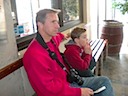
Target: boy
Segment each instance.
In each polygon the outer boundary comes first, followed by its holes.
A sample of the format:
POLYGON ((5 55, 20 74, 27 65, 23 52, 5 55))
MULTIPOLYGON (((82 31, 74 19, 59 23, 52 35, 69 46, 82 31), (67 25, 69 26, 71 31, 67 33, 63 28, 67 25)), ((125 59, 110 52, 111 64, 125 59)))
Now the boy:
POLYGON ((92 51, 90 46, 88 42, 86 31, 87 30, 82 28, 76 27, 73 31, 72 29, 71 36, 72 40, 71 40, 65 45, 66 49, 64 53, 64 55, 70 65, 78 71, 79 75, 85 77, 89 77, 94 76, 94 75, 91 70, 95 65, 96 64, 94 60, 94 58, 92 58, 92 51))

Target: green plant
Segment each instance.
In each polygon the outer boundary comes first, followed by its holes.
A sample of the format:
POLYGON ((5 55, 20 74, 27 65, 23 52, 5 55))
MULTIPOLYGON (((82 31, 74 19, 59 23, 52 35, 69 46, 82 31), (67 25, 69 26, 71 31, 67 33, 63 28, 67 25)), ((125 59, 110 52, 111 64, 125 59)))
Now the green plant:
POLYGON ((122 0, 122 2, 118 2, 114 1, 112 5, 113 8, 120 10, 120 12, 124 15, 126 13, 128 13, 128 0, 122 0))

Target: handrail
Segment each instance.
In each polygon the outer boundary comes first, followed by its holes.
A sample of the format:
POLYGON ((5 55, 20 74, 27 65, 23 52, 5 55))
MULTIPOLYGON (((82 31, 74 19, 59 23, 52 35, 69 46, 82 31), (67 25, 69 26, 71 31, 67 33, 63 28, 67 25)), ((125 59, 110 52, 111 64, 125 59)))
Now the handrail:
POLYGON ((0 70, 0 80, 11 73, 23 66, 22 58, 20 59, 19 59, 16 61, 1 69, 0 70))

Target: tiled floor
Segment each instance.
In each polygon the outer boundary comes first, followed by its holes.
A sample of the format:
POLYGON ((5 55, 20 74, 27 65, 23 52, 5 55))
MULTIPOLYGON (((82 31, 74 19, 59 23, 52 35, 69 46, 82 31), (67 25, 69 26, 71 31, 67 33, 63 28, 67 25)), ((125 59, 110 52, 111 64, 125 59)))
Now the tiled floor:
POLYGON ((122 47, 119 55, 117 56, 108 56, 105 62, 104 63, 104 68, 103 75, 107 76, 111 79, 112 83, 116 96, 128 96, 128 49, 127 51, 128 47, 128 39, 127 41, 128 32, 125 31, 127 31, 126 29, 128 28, 128 24, 127 23, 124 27, 124 37, 122 47))
POLYGON ((116 95, 117 96, 128 96, 128 55, 122 54, 119 56, 108 56, 105 62, 104 63, 104 68, 103 75, 108 76, 112 82, 112 84, 114 88, 116 95))

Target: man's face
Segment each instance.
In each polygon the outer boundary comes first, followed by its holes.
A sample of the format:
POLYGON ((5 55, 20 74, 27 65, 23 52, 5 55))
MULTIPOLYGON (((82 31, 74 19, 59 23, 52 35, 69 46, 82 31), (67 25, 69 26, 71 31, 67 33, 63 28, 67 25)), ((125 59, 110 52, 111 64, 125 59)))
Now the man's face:
POLYGON ((46 19, 44 24, 43 25, 43 31, 49 36, 55 36, 57 34, 58 30, 60 27, 58 22, 59 22, 58 14, 54 13, 50 13, 46 15, 46 19))

